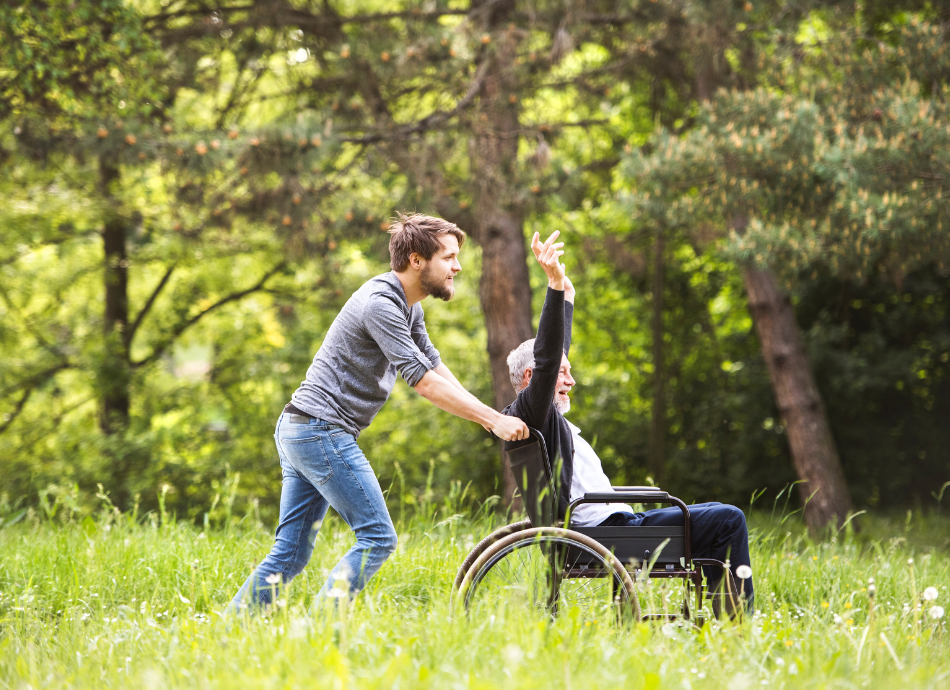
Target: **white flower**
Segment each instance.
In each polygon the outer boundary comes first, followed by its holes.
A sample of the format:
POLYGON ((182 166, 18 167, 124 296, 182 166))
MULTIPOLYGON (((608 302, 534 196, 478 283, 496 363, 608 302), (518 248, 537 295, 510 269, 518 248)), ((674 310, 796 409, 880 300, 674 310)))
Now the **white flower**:
POLYGON ((736 576, 743 580, 751 578, 752 574, 752 570, 750 566, 746 565, 741 565, 737 567, 735 572, 736 576))
POLYGON ((909 557, 907 561, 908 565, 913 565, 914 561, 915 560, 911 557, 910 559, 909 557))
POLYGON ((778 666, 784 666, 785 662, 783 658, 779 657, 775 659, 775 664, 778 666))
POLYGON ((841 624, 843 619, 842 618, 839 614, 835 614, 833 619, 835 624, 841 624))
POLYGON ((945 612, 943 607, 939 606, 933 606, 930 611, 931 618, 937 620, 943 617, 945 612))
POLYGON ((924 600, 929 601, 933 601, 937 599, 938 595, 938 591, 936 587, 931 586, 926 588, 923 593, 924 600))
POLYGON ((274 585, 280 583, 281 579, 281 575, 278 573, 274 573, 265 577, 265 581, 269 584, 274 585))
POLYGON ((347 590, 339 587, 333 587, 327 591, 326 596, 330 598, 343 599, 348 598, 348 594, 347 590))

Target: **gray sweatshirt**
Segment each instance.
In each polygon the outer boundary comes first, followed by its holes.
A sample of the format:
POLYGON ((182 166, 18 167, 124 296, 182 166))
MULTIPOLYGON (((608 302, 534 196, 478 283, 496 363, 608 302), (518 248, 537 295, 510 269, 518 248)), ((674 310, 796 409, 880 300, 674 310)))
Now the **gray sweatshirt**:
POLYGON ((309 415, 340 426, 355 437, 368 426, 388 398, 395 383, 397 370, 408 384, 414 387, 428 371, 438 366, 441 357, 430 341, 425 328, 422 306, 418 303, 409 308, 402 284, 394 273, 390 272, 369 280, 352 295, 331 325, 306 374, 306 378, 292 396, 292 404, 309 415))

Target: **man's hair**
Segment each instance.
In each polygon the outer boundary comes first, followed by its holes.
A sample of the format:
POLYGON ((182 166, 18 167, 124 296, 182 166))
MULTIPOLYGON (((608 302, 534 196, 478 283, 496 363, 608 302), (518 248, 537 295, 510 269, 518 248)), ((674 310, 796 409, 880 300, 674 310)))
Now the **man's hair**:
POLYGON ((510 379, 515 390, 518 391, 523 379, 525 371, 530 368, 533 369, 535 365, 535 361, 533 351, 534 349, 535 339, 531 339, 524 342, 512 351, 507 357, 510 379))
POLYGON ((395 271, 404 271, 409 266, 410 254, 415 253, 428 260, 441 248, 440 237, 444 235, 453 235, 457 240, 460 248, 465 241, 465 233, 454 224, 439 218, 418 214, 408 214, 399 213, 389 227, 390 239, 389 248, 391 256, 391 268, 395 271))

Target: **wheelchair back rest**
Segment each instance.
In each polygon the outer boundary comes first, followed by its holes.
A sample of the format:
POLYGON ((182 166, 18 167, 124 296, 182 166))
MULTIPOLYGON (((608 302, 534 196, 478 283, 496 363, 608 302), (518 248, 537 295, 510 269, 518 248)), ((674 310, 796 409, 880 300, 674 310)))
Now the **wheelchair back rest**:
POLYGON ((531 436, 527 441, 507 443, 505 452, 507 456, 528 517, 533 526, 548 526, 553 524, 556 504, 556 493, 552 470, 543 438, 539 432, 531 428, 531 436))

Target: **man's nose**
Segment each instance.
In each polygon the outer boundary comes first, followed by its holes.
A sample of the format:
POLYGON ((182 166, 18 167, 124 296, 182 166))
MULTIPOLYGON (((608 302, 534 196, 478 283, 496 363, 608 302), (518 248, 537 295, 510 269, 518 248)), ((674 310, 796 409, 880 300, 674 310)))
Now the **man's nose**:
POLYGON ((453 267, 453 269, 456 273, 461 271, 462 267, 459 261, 455 259, 453 267))

